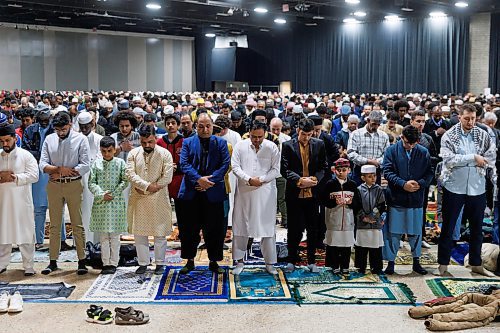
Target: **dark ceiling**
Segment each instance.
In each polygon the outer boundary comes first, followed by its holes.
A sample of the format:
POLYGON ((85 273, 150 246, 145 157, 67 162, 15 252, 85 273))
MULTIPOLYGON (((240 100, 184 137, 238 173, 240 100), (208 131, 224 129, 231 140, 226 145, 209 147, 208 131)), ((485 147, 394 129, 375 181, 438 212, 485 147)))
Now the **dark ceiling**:
POLYGON ((423 0, 416 1, 406 0, 361 0, 358 5, 349 4, 342 0, 290 1, 281 1, 223 0, 219 1, 201 0, 178 1, 172 0, 31 0, 0 0, 0 22, 18 23, 24 29, 26 24, 32 26, 51 26, 148 33, 193 36, 199 33, 213 32, 222 35, 236 34, 269 29, 275 31, 301 26, 305 29, 316 25, 322 25, 352 17, 355 11, 364 11, 367 15, 358 19, 364 21, 383 20, 385 15, 394 14, 407 18, 427 17, 430 11, 439 10, 453 16, 468 15, 480 12, 500 12, 500 0, 468 0, 469 8, 457 8, 454 0, 443 1, 423 0), (146 9, 146 3, 156 3, 163 7, 158 10, 146 9), (260 14, 253 11, 256 6, 267 7, 268 13, 260 14), (286 19, 288 23, 278 26, 273 20, 278 17, 286 19), (289 11, 283 11, 284 4, 288 5, 289 11), (413 11, 403 10, 407 8, 413 9, 413 11), (234 13, 229 16, 228 11, 234 13))

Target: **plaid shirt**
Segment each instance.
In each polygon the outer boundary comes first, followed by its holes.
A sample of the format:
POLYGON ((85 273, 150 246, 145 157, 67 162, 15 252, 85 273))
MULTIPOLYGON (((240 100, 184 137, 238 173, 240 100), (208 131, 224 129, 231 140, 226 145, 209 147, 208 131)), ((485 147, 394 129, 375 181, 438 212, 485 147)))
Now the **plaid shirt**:
POLYGON ((389 139, 387 134, 379 129, 374 133, 368 133, 366 126, 353 132, 348 144, 347 151, 348 158, 354 163, 359 166, 365 165, 369 159, 376 159, 382 165, 385 150, 389 147, 389 139))

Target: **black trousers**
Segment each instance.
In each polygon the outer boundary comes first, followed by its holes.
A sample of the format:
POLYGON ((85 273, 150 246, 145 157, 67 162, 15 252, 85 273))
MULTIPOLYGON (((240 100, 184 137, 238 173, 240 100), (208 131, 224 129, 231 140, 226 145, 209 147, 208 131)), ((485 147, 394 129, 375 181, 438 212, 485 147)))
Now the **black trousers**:
POLYGON ((423 210, 423 214, 422 233, 422 240, 425 240, 426 232, 425 226, 426 224, 426 215, 428 203, 428 199, 429 187, 426 187, 424 191, 424 197, 423 210))
POLYGON ((351 247, 346 247, 326 246, 326 254, 325 263, 327 267, 331 267, 333 271, 340 268, 344 270, 349 268, 351 251, 351 247))
POLYGON ((371 271, 375 273, 381 273, 383 268, 382 253, 382 247, 376 248, 371 248, 356 246, 355 249, 355 265, 359 270, 365 272, 367 265, 368 254, 369 258, 370 267, 371 271))
POLYGON ((456 194, 449 191, 443 187, 443 195, 442 212, 443 222, 438 247, 438 263, 442 265, 448 265, 454 244, 452 237, 460 212, 463 206, 463 219, 469 222, 470 235, 469 248, 469 260, 471 266, 479 266, 482 264, 481 255, 482 242, 483 238, 482 230, 482 226, 486 204, 486 194, 471 196, 463 194, 456 194))
POLYGON ((318 230, 317 232, 316 243, 317 248, 324 248, 324 241, 326 232, 325 215, 325 207, 323 206, 319 206, 318 230))
POLYGON ((314 198, 308 198, 306 199, 301 199, 287 200, 287 204, 288 226, 287 230, 288 262, 294 264, 300 261, 298 253, 300 241, 301 241, 304 229, 307 231, 307 252, 308 264, 315 264, 315 257, 317 237, 317 229, 319 210, 319 206, 317 200, 314 198))
POLYGON ((197 193, 193 200, 187 200, 177 199, 177 203, 180 207, 181 214, 178 218, 179 237, 181 241, 181 257, 184 259, 194 259, 197 253, 197 248, 200 242, 200 230, 202 231, 208 254, 209 261, 221 261, 223 258, 223 247, 225 235, 224 207, 223 202, 209 202, 206 193, 197 193))

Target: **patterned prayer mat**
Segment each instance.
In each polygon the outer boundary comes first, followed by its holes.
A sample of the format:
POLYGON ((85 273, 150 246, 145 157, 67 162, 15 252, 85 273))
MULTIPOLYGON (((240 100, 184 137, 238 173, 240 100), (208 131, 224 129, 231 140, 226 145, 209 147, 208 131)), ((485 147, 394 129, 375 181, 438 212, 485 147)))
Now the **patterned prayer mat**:
MULTIPOLYGON (((413 263, 413 257, 411 253, 411 252, 405 249, 406 250, 401 250, 399 251, 395 261, 396 266, 397 265, 412 265, 413 263)), ((420 258, 420 263, 423 265, 437 265, 437 256, 435 253, 427 252, 422 252, 420 258)))
POLYGON ((19 291, 25 301, 39 300, 62 299, 69 297, 75 288, 75 286, 70 286, 62 282, 58 283, 54 283, 28 284, 9 284, 11 283, 0 284, 0 293, 5 291, 12 295, 14 292, 19 291))
POLYGON ((288 283, 324 283, 345 282, 356 283, 360 282, 371 283, 390 283, 389 279, 384 275, 362 274, 355 272, 350 272, 349 276, 345 277, 340 275, 332 274, 331 268, 319 267, 319 273, 311 273, 307 268, 301 267, 296 269, 291 273, 285 273, 288 283))
POLYGON ((454 297, 464 293, 471 292, 477 292, 481 293, 487 290, 493 286, 500 288, 500 280, 496 279, 483 279, 461 278, 436 278, 434 279, 425 280, 427 284, 435 296, 440 297, 447 297, 452 296, 454 297))
MULTIPOLYGON (((58 262, 77 262, 78 258, 76 250, 71 250, 65 251, 60 252, 58 262)), ((35 251, 34 260, 36 262, 49 262, 49 251, 35 251)), ((20 251, 12 252, 11 259, 11 263, 22 263, 22 257, 20 251)))
POLYGON ((257 267, 245 266, 245 268, 240 275, 229 274, 230 294, 230 301, 249 301, 256 302, 279 301, 292 302, 293 300, 283 272, 280 268, 277 268, 278 274, 274 276, 270 274, 262 267, 257 267))
POLYGON ((153 271, 149 270, 143 275, 134 274, 137 267, 119 267, 114 275, 99 275, 92 285, 81 299, 82 301, 103 302, 144 302, 153 301, 156 293, 162 276, 153 275, 153 271))
MULTIPOLYGON (((300 262, 296 264, 298 265, 296 266, 307 266, 308 262, 307 257, 307 242, 301 242, 299 245, 299 252, 300 262)), ((317 249, 315 254, 316 260, 316 265, 322 267, 326 266, 325 265, 326 250, 322 249, 317 249)))
POLYGON ((467 243, 461 243, 454 247, 451 254, 451 261, 452 263, 456 263, 463 266, 464 264, 464 260, 465 256, 469 253, 469 244, 467 243))
POLYGON ((179 274, 181 267, 176 267, 170 266, 165 268, 165 272, 161 280, 158 292, 154 300, 167 301, 181 301, 208 302, 221 301, 226 302, 228 298, 228 270, 226 267, 224 274, 216 274, 208 270, 208 267, 199 267, 187 274, 183 275, 179 274))
MULTIPOLYGON (((260 246, 260 242, 254 242, 252 245, 251 250, 246 252, 244 260, 246 264, 251 265, 264 265, 265 263, 263 255, 260 246)), ((278 263, 285 263, 288 256, 287 244, 283 243, 276 243, 277 259, 278 263)))
POLYGON ((314 283, 296 284, 294 290, 295 296, 299 304, 414 304, 415 300, 413 293, 404 283, 362 283, 340 282, 334 282, 332 283, 314 283))

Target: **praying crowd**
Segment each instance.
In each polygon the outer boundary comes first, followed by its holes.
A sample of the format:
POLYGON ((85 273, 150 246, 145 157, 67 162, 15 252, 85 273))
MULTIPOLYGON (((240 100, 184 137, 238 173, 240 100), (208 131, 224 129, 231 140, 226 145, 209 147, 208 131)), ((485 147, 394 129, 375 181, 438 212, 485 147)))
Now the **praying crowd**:
POLYGON ((500 161, 497 151, 500 141, 500 95, 412 94, 280 93, 260 92, 206 93, 39 91, 0 91, 0 270, 0 274, 7 270, 14 244, 19 247, 26 276, 34 275, 34 254, 36 250, 46 250, 45 229, 47 209, 50 220, 48 249, 51 263, 40 272, 47 275, 59 269, 57 262, 61 250, 67 249, 64 213, 67 208, 78 259, 77 274, 87 274, 85 241, 100 242, 103 265, 102 274, 114 274, 118 265, 122 235, 133 235, 138 263, 137 274, 144 274, 150 264, 150 237, 154 243, 154 274, 164 274, 167 241, 176 220, 184 265, 179 273, 187 274, 195 268, 195 257, 202 238, 207 250, 211 272, 224 272, 217 262, 223 261, 224 241, 229 229, 232 236, 233 274, 238 275, 245 269, 245 255, 254 240, 259 241, 268 274, 277 274, 276 224, 287 229, 287 272, 292 272, 301 261, 299 250, 306 230, 308 270, 317 274, 316 249, 326 250, 326 265, 335 274, 346 274, 353 269, 376 274, 394 274, 396 258, 403 239, 409 242, 413 259, 413 271, 422 275, 429 274, 419 261, 423 248, 431 247, 424 239, 426 232, 426 213, 429 199, 437 203, 437 220, 441 225, 438 247, 438 266, 433 274, 447 276, 452 250, 460 239, 460 226, 467 223, 469 230, 469 261, 472 272, 487 276, 500 275, 500 263, 493 273, 482 265, 483 219, 486 213, 493 216, 492 243, 499 244, 499 207, 497 167, 500 161), (350 261, 353 249, 355 254, 354 268, 350 261))

